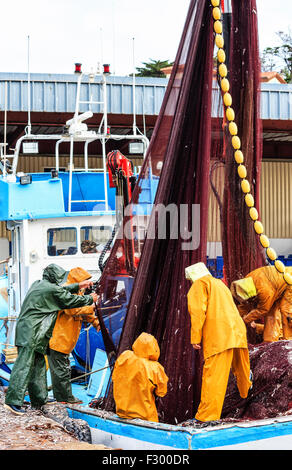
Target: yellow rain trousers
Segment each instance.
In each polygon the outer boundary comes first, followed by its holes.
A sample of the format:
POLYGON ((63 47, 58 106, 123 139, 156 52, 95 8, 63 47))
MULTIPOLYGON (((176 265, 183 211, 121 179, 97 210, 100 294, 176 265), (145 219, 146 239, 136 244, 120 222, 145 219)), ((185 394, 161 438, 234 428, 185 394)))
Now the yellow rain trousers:
POLYGON ((222 281, 207 275, 194 282, 188 293, 188 307, 191 319, 191 344, 202 344, 203 349, 204 361, 201 396, 200 404, 195 418, 205 422, 220 419, 230 371, 231 369, 236 378, 239 392, 242 398, 246 398, 251 385, 249 356, 247 347, 246 328, 234 302, 230 291, 222 281))
POLYGON ((129 419, 137 418, 155 422, 159 422, 155 401, 155 395, 162 397, 166 395, 168 378, 162 365, 158 361, 160 354, 160 350, 156 339, 151 335, 143 332, 136 340, 133 345, 131 350, 124 351, 118 358, 115 365, 112 377, 113 383, 113 394, 116 406, 116 412, 119 417, 129 419))
MULTIPOLYGON (((275 267, 271 266, 266 266, 257 269, 248 274, 245 278, 252 278, 257 292, 256 303, 256 308, 251 308, 248 303, 242 303, 238 308, 246 324, 259 320, 264 321, 263 332, 263 340, 267 342, 279 341, 279 339, 292 340, 292 286, 288 285, 285 281, 282 274, 277 271, 275 267)), ((286 272, 292 273, 292 267, 286 267, 286 272)), ((262 328, 259 324, 257 331, 262 328)))

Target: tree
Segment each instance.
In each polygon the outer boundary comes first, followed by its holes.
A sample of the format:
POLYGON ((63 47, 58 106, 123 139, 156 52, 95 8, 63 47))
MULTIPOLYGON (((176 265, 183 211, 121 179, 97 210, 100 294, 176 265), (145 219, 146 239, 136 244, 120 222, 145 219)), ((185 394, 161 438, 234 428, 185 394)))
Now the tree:
POLYGON ((137 76, 144 77, 165 77, 165 74, 160 70, 163 68, 168 67, 173 65, 173 61, 171 64, 167 59, 163 61, 150 59, 150 62, 143 62, 144 67, 137 67, 137 76))
POLYGON ((262 57, 262 67, 263 71, 268 71, 275 70, 280 72, 283 76, 287 83, 292 83, 292 35, 290 29, 288 33, 281 31, 276 33, 280 39, 282 43, 281 45, 273 47, 268 47, 264 49, 262 57))

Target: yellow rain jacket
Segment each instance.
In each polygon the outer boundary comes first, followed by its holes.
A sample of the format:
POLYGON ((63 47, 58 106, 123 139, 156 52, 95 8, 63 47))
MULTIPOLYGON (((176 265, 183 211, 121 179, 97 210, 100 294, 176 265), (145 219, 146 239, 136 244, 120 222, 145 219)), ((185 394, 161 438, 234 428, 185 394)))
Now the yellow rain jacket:
POLYGON ((191 344, 202 344, 204 360, 202 379, 201 400, 195 418, 200 421, 206 422, 220 419, 229 377, 231 369, 236 378, 237 386, 241 397, 246 398, 251 385, 249 355, 247 347, 246 327, 237 309, 230 291, 222 281, 208 274, 194 281, 188 293, 188 307, 191 319, 191 344))
POLYGON ((205 359, 228 349, 235 348, 247 348, 246 328, 234 302, 230 291, 222 281, 211 276, 207 275, 195 281, 192 285, 188 293, 188 307, 191 319, 191 344, 199 344, 203 341, 203 353, 205 359))
MULTIPOLYGON (((59 312, 49 344, 50 349, 66 354, 70 354, 74 348, 78 340, 83 320, 89 323, 91 323, 96 329, 99 324, 98 320, 94 314, 94 303, 93 305, 84 307, 64 310, 59 312)), ((67 280, 65 285, 82 282, 91 278, 91 275, 81 267, 70 269, 67 280)))
POLYGON ((136 340, 133 345, 131 350, 124 351, 118 358, 115 365, 112 377, 113 383, 113 393, 116 406, 116 412, 121 418, 132 419, 137 418, 154 422, 158 422, 158 416, 156 407, 154 394, 161 397, 166 396, 168 378, 162 365, 158 361, 160 354, 160 350, 156 339, 151 335, 143 332, 136 340))
POLYGON ((264 323, 256 323, 256 333, 263 335, 263 342, 273 342, 284 339, 283 337, 283 333, 282 316, 280 308, 281 298, 275 302, 275 303, 269 313, 265 315, 264 319, 264 323))
MULTIPOLYGON (((256 303, 256 308, 251 309, 250 305, 244 303, 238 306, 239 311, 247 324, 260 319, 264 320, 263 336, 264 341, 272 342, 281 339, 292 339, 292 286, 288 285, 285 281, 282 274, 278 272, 274 266, 264 266, 253 271, 246 276, 246 278, 252 278, 257 292, 256 303)), ((292 267, 286 267, 286 272, 292 273, 292 267)))

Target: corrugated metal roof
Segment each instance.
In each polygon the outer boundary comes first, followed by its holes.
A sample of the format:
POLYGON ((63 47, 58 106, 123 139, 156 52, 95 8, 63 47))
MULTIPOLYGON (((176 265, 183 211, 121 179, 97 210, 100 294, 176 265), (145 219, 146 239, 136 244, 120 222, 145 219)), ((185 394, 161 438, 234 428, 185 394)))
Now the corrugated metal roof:
MULTIPOLYGON (((30 80, 31 96, 31 112, 55 112, 74 113, 77 87, 77 75, 31 74, 30 80)), ((158 115, 165 92, 168 80, 166 79, 135 77, 135 86, 136 114, 158 115)), ((108 113, 119 114, 133 114, 133 79, 129 77, 107 76, 107 99, 108 113)), ((4 95, 5 81, 8 85, 8 101, 7 110, 12 111, 28 111, 28 82, 26 74, 18 74, 0 73, 0 110, 4 110, 4 95)), ((102 90, 102 77, 98 76, 92 84, 85 78, 81 85, 80 97, 81 101, 88 101, 91 95, 93 101, 103 101, 102 90)), ((91 109, 95 113, 104 112, 101 104, 93 104, 91 109)), ((84 104, 79 106, 81 112, 88 110, 88 105, 84 104)))

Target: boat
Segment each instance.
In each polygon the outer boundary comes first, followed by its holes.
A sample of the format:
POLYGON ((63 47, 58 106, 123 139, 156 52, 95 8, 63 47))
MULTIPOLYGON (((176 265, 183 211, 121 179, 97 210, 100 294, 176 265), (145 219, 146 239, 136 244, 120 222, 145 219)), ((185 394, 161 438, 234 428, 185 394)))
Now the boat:
MULTIPOLYGON (((7 227, 11 234, 11 256, 0 263, 1 276, 0 283, 0 328, 0 377, 3 383, 7 385, 11 368, 15 357, 14 338, 15 325, 22 302, 31 284, 36 280, 42 278, 43 269, 50 263, 55 263, 67 270, 80 266, 92 274, 92 279, 95 283, 100 277, 102 266, 106 261, 113 244, 119 222, 122 201, 120 201, 107 164, 106 143, 111 139, 120 139, 119 135, 111 134, 108 127, 107 114, 107 68, 102 75, 103 100, 97 103, 103 105, 103 115, 97 131, 88 130, 85 121, 93 116, 91 109, 80 113, 80 105, 88 104, 89 109, 95 102, 91 99, 85 102, 80 99, 81 88, 84 78, 93 83, 98 74, 78 72, 75 114, 65 123, 63 134, 32 134, 29 122, 25 134, 17 140, 13 154, 6 155, 4 143, 1 147, 0 199, 5 202, 0 209, 0 219, 6 221, 7 227), (36 145, 43 140, 55 142, 55 167, 49 172, 24 174, 18 171, 19 154, 23 144, 36 145), (88 168, 88 145, 95 140, 100 140, 102 148, 102 168, 88 168), (67 172, 59 167, 59 148, 65 142, 70 144, 70 155, 67 172), (84 144, 84 168, 74 168, 74 143, 84 144)), ((88 330, 83 327, 78 346, 72 356, 72 368, 81 373, 86 370, 86 349, 82 343, 88 330)), ((122 137, 129 141, 141 142, 144 156, 150 143, 145 135, 137 131, 134 124, 132 133, 122 137)), ((145 202, 145 211, 149 212, 149 202, 152 203, 158 181, 151 178, 143 183, 150 186, 144 188, 150 199, 145 202)), ((92 351, 96 345, 104 348, 101 334, 91 328, 90 335, 93 339, 92 351)), ((133 167, 127 158, 119 154, 120 159, 129 166, 130 176, 136 180, 139 170, 133 167)), ((119 323, 124 314, 124 308, 117 312, 114 328, 120 330, 119 323)), ((121 279, 119 286, 124 282, 130 287, 131 279, 121 279)), ((131 295, 128 287, 127 296, 131 295)))
MULTIPOLYGON (((109 233, 102 240, 99 256, 111 237, 116 221, 117 208, 114 203, 115 189, 110 187, 105 158, 102 172, 90 171, 86 164, 87 144, 96 138, 106 139, 105 131, 98 136, 88 132, 83 123, 90 114, 81 115, 77 112, 72 121, 68 122, 69 132, 66 136, 53 137, 56 141, 56 170, 48 175, 17 175, 17 159, 21 142, 16 146, 11 174, 4 174, 0 179, 0 197, 7 196, 7 207, 1 207, 0 217, 6 221, 12 233, 12 257, 8 263, 8 277, 9 305, 7 317, 10 322, 5 344, 13 347, 14 323, 28 287, 40 274, 48 262, 55 262, 68 269, 80 264, 97 278, 100 274, 97 253, 82 253, 79 243, 83 235, 83 242, 96 225, 109 233), (69 173, 59 172, 58 161, 58 146, 64 139, 70 142, 71 148, 69 173), (85 169, 73 171, 73 145, 75 140, 85 142, 85 169), (94 188, 84 197, 80 196, 87 188, 94 188), (103 204, 101 210, 94 210, 96 202, 103 204), (98 186, 102 187, 101 193, 95 193, 98 186), (46 197, 40 198, 40 193, 46 197), (80 211, 80 204, 84 205, 80 211)), ((83 328, 80 338, 72 355, 72 366, 79 374, 72 379, 73 394, 83 401, 83 405, 68 405, 70 418, 86 420, 91 430, 93 443, 97 442, 106 446, 128 450, 197 450, 292 449, 292 414, 261 420, 233 420, 203 427, 191 425, 156 423, 136 419, 130 420, 122 419, 114 413, 95 407, 108 393, 112 365, 101 334, 97 334, 92 328, 83 328)), ((114 303, 103 297, 100 309, 108 309, 109 313, 102 316, 106 327, 115 347, 118 345, 135 278, 125 272, 107 279, 109 283, 114 283, 116 291, 114 303)), ((133 215, 147 220, 141 228, 146 228, 159 181, 158 177, 150 172, 140 182, 142 191, 148 194, 139 210, 133 215)), ((4 384, 9 382, 10 365, 4 362, 2 350, 0 369, 0 377, 4 384)), ((28 134, 22 140, 35 140, 39 137, 28 134)))
POLYGON ((207 427, 178 424, 174 425, 145 421, 138 419, 123 419, 114 413, 100 409, 94 408, 95 404, 106 395, 110 376, 110 368, 107 354, 102 350, 96 349, 95 356, 92 370, 88 380, 83 379, 83 383, 73 381, 72 386, 73 394, 83 401, 81 405, 68 405, 69 417, 76 419, 81 419, 87 422, 90 427, 93 443, 97 443, 114 448, 126 450, 158 450, 162 451, 173 450, 292 450, 292 413, 273 418, 256 420, 223 420, 207 427))
MULTIPOLYGON (((111 370, 110 357, 102 349, 96 349, 91 373, 86 377, 90 380, 82 383, 73 383, 73 393, 84 402, 79 405, 70 405, 68 409, 71 417, 86 420, 91 429, 93 442, 97 442, 126 450, 257 450, 292 450, 292 415, 291 404, 289 410, 272 418, 258 419, 223 419, 218 422, 205 424, 188 422, 172 424, 161 422, 157 423, 135 419, 122 419, 112 411, 108 411, 102 404, 103 400, 108 398, 111 370)), ((173 86, 179 88, 178 83, 182 67, 180 62, 173 74, 173 86)), ((217 0, 211 0, 214 8, 213 17, 217 22, 220 18, 220 12, 218 6, 221 2, 217 0)), ((193 7, 188 18, 200 7, 195 2, 191 2, 193 7)), ((290 353, 292 346, 288 340, 286 346, 290 353)))
POLYGON ((90 425, 93 443, 98 443, 125 450, 198 450, 291 450, 292 422, 292 417, 285 416, 274 419, 266 419, 250 422, 238 422, 226 424, 222 423, 208 428, 197 429, 191 426, 170 425, 161 423, 152 423, 139 420, 125 420, 112 413, 83 407, 76 405, 70 407, 69 413, 72 418, 85 420, 90 425))

